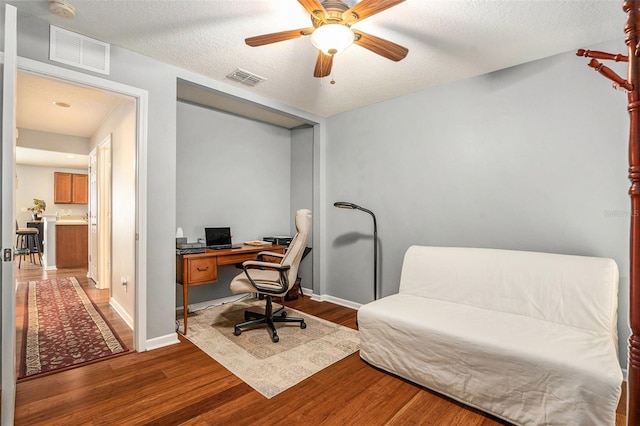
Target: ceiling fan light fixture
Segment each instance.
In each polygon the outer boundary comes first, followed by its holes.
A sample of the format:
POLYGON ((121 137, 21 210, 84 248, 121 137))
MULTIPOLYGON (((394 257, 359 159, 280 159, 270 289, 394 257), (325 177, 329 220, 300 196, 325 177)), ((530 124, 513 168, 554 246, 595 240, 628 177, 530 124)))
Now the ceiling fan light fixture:
POLYGON ((313 45, 327 55, 334 55, 339 54, 348 48, 354 41, 354 33, 350 28, 342 24, 327 24, 319 27, 313 32, 310 38, 313 45))

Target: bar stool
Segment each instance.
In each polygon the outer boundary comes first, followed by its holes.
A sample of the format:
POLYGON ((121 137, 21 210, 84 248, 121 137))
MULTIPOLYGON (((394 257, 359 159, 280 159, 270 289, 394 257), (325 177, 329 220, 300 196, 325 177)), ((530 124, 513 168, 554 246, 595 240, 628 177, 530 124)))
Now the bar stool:
POLYGON ((37 228, 19 228, 16 220, 16 247, 15 254, 20 256, 19 269, 20 269, 22 260, 26 254, 29 254, 31 262, 35 264, 35 254, 37 253, 40 267, 42 266, 41 249, 39 241, 39 232, 37 228))

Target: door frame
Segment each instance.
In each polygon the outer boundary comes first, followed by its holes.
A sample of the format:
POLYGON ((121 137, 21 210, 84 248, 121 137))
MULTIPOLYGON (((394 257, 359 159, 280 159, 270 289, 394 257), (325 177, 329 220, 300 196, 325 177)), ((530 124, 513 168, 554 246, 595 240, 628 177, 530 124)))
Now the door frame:
POLYGON ((15 110, 17 78, 17 10, 15 6, 5 5, 4 12, 4 52, 2 52, 3 74, 3 96, 1 157, 2 163, 2 198, 1 202, 3 213, 1 223, 1 232, 3 255, 0 268, 2 276, 2 339, 1 360, 2 378, 1 413, 0 424, 13 424, 15 412, 16 380, 15 362, 16 354, 16 328, 15 324, 16 300, 16 291, 14 271, 13 239, 15 235, 14 220, 14 213, 15 197, 14 190, 15 174, 14 170, 16 129, 15 110), (5 261, 5 254, 11 255, 5 261))
POLYGON ((113 283, 111 261, 112 263, 112 177, 112 158, 111 153, 112 133, 108 133, 90 154, 90 159, 95 156, 95 164, 90 172, 93 176, 90 185, 90 202, 94 204, 90 209, 90 222, 91 228, 89 238, 91 255, 89 265, 90 271, 95 268, 96 272, 92 278, 99 289, 108 289, 111 297, 113 283))
POLYGON ((72 70, 18 56, 17 61, 17 70, 38 74, 44 77, 56 79, 118 93, 132 97, 136 99, 137 124, 136 129, 136 227, 135 233, 136 255, 135 264, 136 276, 134 325, 134 350, 141 352, 147 350, 147 308, 146 304, 147 286, 147 146, 148 124, 148 91, 113 81, 72 70))
POLYGON ((97 232, 97 190, 97 148, 93 148, 89 155, 89 193, 88 216, 88 230, 89 252, 89 261, 87 277, 93 280, 97 288, 100 288, 100 284, 98 278, 98 267, 97 252, 98 254, 97 243, 98 239, 97 232))

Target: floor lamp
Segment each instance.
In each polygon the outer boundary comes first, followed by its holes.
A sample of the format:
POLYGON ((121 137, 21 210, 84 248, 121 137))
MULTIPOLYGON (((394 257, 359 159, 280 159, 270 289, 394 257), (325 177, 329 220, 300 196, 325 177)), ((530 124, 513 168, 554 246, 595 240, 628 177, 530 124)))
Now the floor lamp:
POLYGON ((334 206, 338 208, 360 210, 364 212, 368 213, 372 216, 374 228, 374 300, 377 300, 377 245, 378 247, 377 238, 377 227, 376 218, 373 212, 369 210, 352 203, 346 202, 335 202, 334 206))

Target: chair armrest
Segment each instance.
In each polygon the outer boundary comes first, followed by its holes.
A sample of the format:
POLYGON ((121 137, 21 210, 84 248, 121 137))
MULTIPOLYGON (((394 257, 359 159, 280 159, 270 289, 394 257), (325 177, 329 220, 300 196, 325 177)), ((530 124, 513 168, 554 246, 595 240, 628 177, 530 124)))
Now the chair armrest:
POLYGON ((280 271, 285 271, 291 268, 287 265, 282 265, 278 263, 267 262, 261 261, 254 261, 251 260, 243 262, 243 269, 247 270, 248 269, 264 269, 262 268, 272 269, 280 271))
POLYGON ((257 261, 245 261, 243 264, 244 271, 252 286, 261 292, 271 294, 282 294, 287 292, 289 287, 287 272, 290 268, 290 266, 267 262, 257 261), (275 286, 279 286, 279 288, 275 289, 261 285, 252 278, 249 271, 252 269, 270 269, 278 271, 281 279, 277 282, 269 282, 270 285, 275 286))
POLYGON ((269 251, 263 251, 258 253, 257 258, 258 261, 262 261, 262 260, 264 257, 265 256, 273 257, 282 259, 283 257, 284 259, 284 254, 280 253, 273 252, 269 251))

